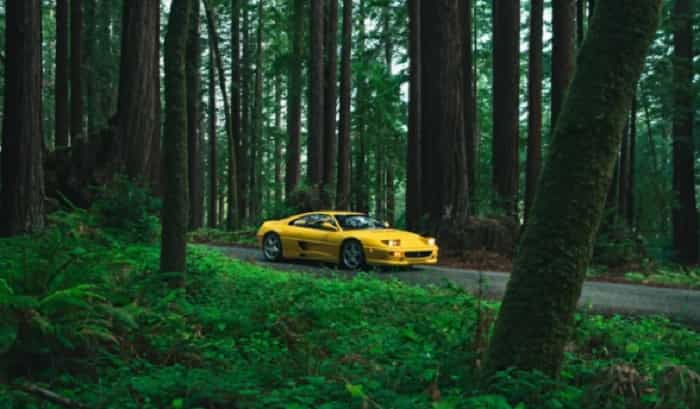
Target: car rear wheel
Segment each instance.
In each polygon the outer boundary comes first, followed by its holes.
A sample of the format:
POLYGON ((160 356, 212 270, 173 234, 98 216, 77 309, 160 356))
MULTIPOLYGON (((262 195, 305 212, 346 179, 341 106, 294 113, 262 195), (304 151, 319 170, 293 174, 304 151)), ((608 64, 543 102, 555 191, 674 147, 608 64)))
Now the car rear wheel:
POLYGON ((282 244, 279 236, 275 233, 268 233, 263 240, 263 244, 262 248, 264 257, 267 261, 277 261, 281 260, 282 256, 282 244))
POLYGON ((341 267, 352 270, 357 270, 362 268, 365 264, 364 251, 362 245, 359 241, 355 240, 352 240, 344 242, 341 251, 341 267))

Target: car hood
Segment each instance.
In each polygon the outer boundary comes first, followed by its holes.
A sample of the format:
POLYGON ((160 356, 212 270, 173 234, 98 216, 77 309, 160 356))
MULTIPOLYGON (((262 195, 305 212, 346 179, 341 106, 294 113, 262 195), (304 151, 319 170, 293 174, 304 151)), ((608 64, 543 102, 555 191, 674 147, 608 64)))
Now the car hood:
POLYGON ((425 238, 417 234, 406 231, 394 229, 371 229, 367 230, 361 230, 349 231, 347 232, 361 238, 378 241, 389 240, 401 240, 401 247, 411 247, 426 246, 425 238))

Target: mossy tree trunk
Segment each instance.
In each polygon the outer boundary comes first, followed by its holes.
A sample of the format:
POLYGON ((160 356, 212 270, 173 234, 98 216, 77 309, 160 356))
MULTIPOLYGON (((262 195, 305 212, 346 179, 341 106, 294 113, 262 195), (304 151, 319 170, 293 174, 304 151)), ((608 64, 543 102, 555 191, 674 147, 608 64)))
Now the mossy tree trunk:
POLYGON ((208 227, 215 229, 218 225, 218 168, 217 143, 217 120, 216 97, 216 83, 214 54, 210 47, 209 57, 208 78, 208 111, 209 109, 208 122, 209 142, 210 146, 209 153, 209 204, 208 227))
POLYGON ((55 89, 55 146, 58 148, 64 148, 69 146, 69 95, 68 90, 69 86, 68 71, 69 45, 69 15, 68 11, 69 7, 68 0, 57 0, 56 5, 56 26, 55 89))
MULTIPOLYGON (((165 109, 164 152, 164 197, 162 215, 161 271, 172 273, 186 273, 186 238, 189 211, 187 136, 188 125, 187 106, 186 52, 189 34, 190 15, 192 10, 192 0, 173 0, 168 21, 168 30, 165 41, 165 109)), ((174 280, 175 285, 184 282, 184 276, 179 280, 174 280)))
POLYGON ((551 375, 557 375, 562 363, 565 345, 570 337, 574 315, 597 232, 602 216, 622 133, 632 101, 636 84, 641 74, 645 57, 659 20, 661 0, 614 0, 597 4, 591 28, 579 56, 579 64, 556 127, 549 157, 542 175, 531 214, 525 229, 488 353, 487 366, 489 372, 514 367, 526 370, 539 370, 551 375))
POLYGON ((324 133, 324 17, 324 2, 320 0, 311 0, 310 25, 310 33, 311 43, 309 69, 309 120, 308 153, 308 166, 307 173, 309 184, 316 193, 320 194, 319 190, 322 186, 323 181, 324 163, 323 137, 324 133))
POLYGON ((71 140, 74 142, 82 138, 84 130, 83 113, 84 106, 83 101, 82 84, 83 78, 82 61, 82 31, 83 27, 82 20, 82 0, 70 0, 71 9, 70 22, 70 89, 71 87, 70 100, 71 104, 70 113, 71 122, 70 127, 71 140))
POLYGON ((338 19, 338 0, 327 0, 325 6, 326 12, 324 42, 325 40, 324 50, 326 59, 325 63, 324 104, 323 180, 323 194, 324 206, 332 208, 332 192, 335 192, 335 168, 337 161, 337 148, 338 144, 337 135, 337 96, 338 92, 337 81, 337 41, 338 19))
POLYGON ((576 33, 576 2, 571 0, 552 0, 552 79, 551 102, 551 124, 550 128, 553 132, 556 127, 556 123, 567 91, 573 75, 575 66, 575 57, 576 47, 575 43, 576 33))

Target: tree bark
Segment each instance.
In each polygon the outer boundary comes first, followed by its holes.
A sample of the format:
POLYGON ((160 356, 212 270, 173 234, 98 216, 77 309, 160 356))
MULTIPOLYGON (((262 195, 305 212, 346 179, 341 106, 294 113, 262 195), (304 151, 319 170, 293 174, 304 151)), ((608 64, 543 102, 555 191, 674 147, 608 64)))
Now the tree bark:
POLYGON ((83 104, 82 81, 83 74, 82 67, 82 0, 71 0, 70 4, 71 6, 70 26, 71 30, 70 47, 70 56, 71 62, 70 66, 71 104, 71 138, 74 142, 77 140, 82 139, 84 130, 83 115, 83 104))
POLYGON ((553 0, 552 5, 552 80, 551 103, 551 129, 553 133, 556 127, 557 119, 574 72, 575 64, 575 38, 576 0, 553 0))
POLYGON ((208 228, 216 228, 218 225, 218 213, 217 209, 218 197, 218 179, 217 126, 216 85, 214 53, 210 46, 209 58, 208 77, 208 93, 209 123, 209 144, 210 148, 209 153, 209 205, 208 228))
POLYGON ((464 17, 464 46, 465 52, 464 75, 464 97, 465 103, 464 110, 465 118, 466 154, 467 178, 469 186, 470 207, 474 210, 475 199, 477 194, 476 184, 478 171, 478 140, 476 110, 476 101, 475 60, 474 35, 473 31, 474 25, 473 4, 473 0, 464 0, 461 4, 463 8, 461 13, 464 17))
POLYGON ((308 149, 308 178, 313 190, 318 194, 323 182, 323 157, 324 151, 323 147, 324 121, 324 18, 323 0, 311 0, 310 28, 311 44, 309 84, 310 89, 309 98, 309 126, 308 149))
POLYGON ((524 232, 487 356, 487 373, 512 367, 524 370, 539 370, 551 376, 558 375, 563 359, 565 346, 571 334, 573 319, 600 222, 624 125, 631 105, 636 84, 641 74, 647 50, 652 41, 659 19, 662 0, 619 0, 600 3, 579 56, 579 66, 562 110, 529 220, 524 232))
POLYGON ((422 89, 422 135, 426 136, 430 135, 430 140, 426 139, 422 145, 422 164, 441 164, 422 167, 422 179, 423 210, 430 222, 432 233, 438 232, 442 224, 466 219, 468 215, 468 188, 466 162, 466 141, 464 127, 464 87, 463 82, 464 42, 460 1, 454 0, 442 0, 438 3, 422 3, 421 17, 422 29, 422 83, 432 85, 422 89))
POLYGON ((117 138, 123 150, 123 158, 128 176, 133 180, 142 180, 147 177, 152 149, 151 145, 157 142, 153 135, 159 135, 160 80, 154 74, 159 64, 159 18, 160 12, 158 0, 125 0, 122 27, 122 50, 120 66, 120 79, 117 114, 117 138))
POLYGON ((674 5, 673 12, 674 26, 673 94, 673 189, 678 205, 673 208, 673 244, 676 255, 679 261, 685 264, 694 264, 698 262, 699 241, 698 234, 698 217, 696 199, 696 182, 694 166, 694 154, 693 125, 694 117, 693 94, 693 15, 692 0, 677 0, 674 5))
POLYGON ((171 281, 173 285, 184 285, 184 274, 186 270, 186 238, 188 219, 188 170, 187 137, 188 122, 187 109, 187 82, 186 71, 188 38, 190 34, 189 25, 191 21, 192 0, 172 0, 168 24, 169 29, 165 41, 165 100, 166 112, 164 138, 164 197, 162 215, 162 240, 160 266, 163 273, 181 273, 180 277, 171 281))
POLYGON ((274 83, 275 103, 274 132, 274 203, 275 209, 282 209, 283 201, 283 191, 284 181, 282 175, 282 164, 284 160, 282 146, 283 139, 282 122, 282 75, 276 74, 274 83))
POLYGON ((576 37, 577 41, 577 48, 580 48, 583 42, 585 33, 585 4, 586 0, 576 0, 576 15, 577 33, 576 37))
POLYGON ((96 0, 84 0, 84 12, 85 28, 83 42, 83 77, 86 85, 85 100, 87 107, 87 136, 97 133, 100 129, 104 127, 104 118, 99 110, 98 97, 99 86, 96 68, 98 56, 97 39, 97 7, 96 0))
POLYGON ((421 177, 421 155, 422 149, 421 145, 422 115, 421 105, 422 101, 422 64, 421 41, 422 36, 421 29, 421 0, 409 0, 409 83, 410 87, 409 102, 409 119, 407 149, 406 225, 410 229, 416 229, 420 221, 422 212, 421 205, 421 188, 422 184, 421 177))
POLYGON ((543 0, 532 0, 530 18, 530 34, 528 82, 528 140, 526 174, 525 213, 526 220, 534 201, 538 181, 541 169, 542 155, 542 91, 543 69, 543 17, 544 7, 543 0))
POLYGON ((56 73, 55 81, 56 85, 55 98, 55 144, 56 148, 64 148, 69 146, 69 96, 68 92, 69 86, 68 72, 69 44, 69 18, 68 11, 69 9, 68 0, 57 0, 56 7, 56 73))
POLYGON ((44 226, 44 189, 42 121, 42 85, 41 4, 40 0, 6 1, 5 39, 4 102, 2 132, 0 202, 0 236, 6 237, 41 231, 44 226))
POLYGON ((203 204, 204 197, 203 193, 202 142, 202 137, 200 133, 200 114, 201 106, 200 93, 201 87, 200 72, 201 64, 200 11, 199 0, 194 0, 190 16, 189 35, 187 49, 187 105, 188 127, 188 147, 189 217, 189 230, 195 230, 201 228, 203 224, 204 211, 203 204))
POLYGON ((229 105, 225 82, 225 73, 219 46, 219 40, 217 35, 215 15, 210 2, 205 1, 205 9, 207 20, 208 35, 214 55, 218 76, 220 90, 224 104, 225 125, 226 129, 227 139, 229 143, 228 152, 228 193, 227 228, 234 229, 240 225, 240 218, 238 217, 237 206, 239 202, 237 153, 234 138, 234 126, 229 105))
POLYGON ((301 115, 302 87, 302 74, 304 43, 304 0, 293 0, 294 9, 291 18, 291 28, 289 34, 292 49, 289 68, 287 129, 288 137, 287 156, 285 176, 285 195, 289 198, 298 185, 300 178, 301 115))
POLYGON ((337 122, 336 118, 337 112, 337 41, 338 19, 338 0, 326 0, 326 6, 325 33, 324 37, 325 43, 324 48, 326 56, 324 90, 324 116, 323 167, 323 190, 324 206, 332 208, 331 192, 335 192, 335 169, 337 158, 337 122))
POLYGON ((506 1, 495 1, 493 7, 493 41, 494 45, 493 60, 493 157, 492 165, 493 183, 496 196, 496 206, 508 215, 517 216, 519 169, 518 158, 519 146, 519 62, 520 0, 506 1))
POLYGON ((241 91, 241 143, 238 168, 239 170, 239 187, 238 215, 240 220, 244 221, 249 217, 250 203, 250 178, 252 174, 250 167, 251 157, 255 154, 254 150, 257 148, 250 143, 251 137, 251 117, 250 90, 251 62, 250 39, 250 14, 248 10, 248 0, 244 0, 243 6, 242 25, 242 45, 241 74, 242 78, 240 83, 241 91))
POLYGON ((337 194, 336 192, 337 208, 343 210, 349 210, 350 206, 350 175, 351 163, 350 159, 351 145, 351 122, 350 118, 351 112, 352 74, 352 0, 343 0, 342 54, 341 59, 339 134, 338 165, 337 194))

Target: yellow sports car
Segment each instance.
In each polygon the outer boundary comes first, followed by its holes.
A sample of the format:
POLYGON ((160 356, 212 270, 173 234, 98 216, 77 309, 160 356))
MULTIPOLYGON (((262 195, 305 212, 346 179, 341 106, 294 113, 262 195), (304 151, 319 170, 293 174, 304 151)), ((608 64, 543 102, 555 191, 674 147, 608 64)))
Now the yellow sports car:
POLYGON ((356 270, 368 265, 401 266, 436 264, 438 259, 438 248, 434 238, 427 238, 410 232, 392 229, 386 223, 382 223, 362 213, 331 211, 319 211, 296 215, 284 219, 264 222, 257 233, 257 239, 266 260, 275 261, 286 259, 301 259, 337 263, 344 268, 356 270))

